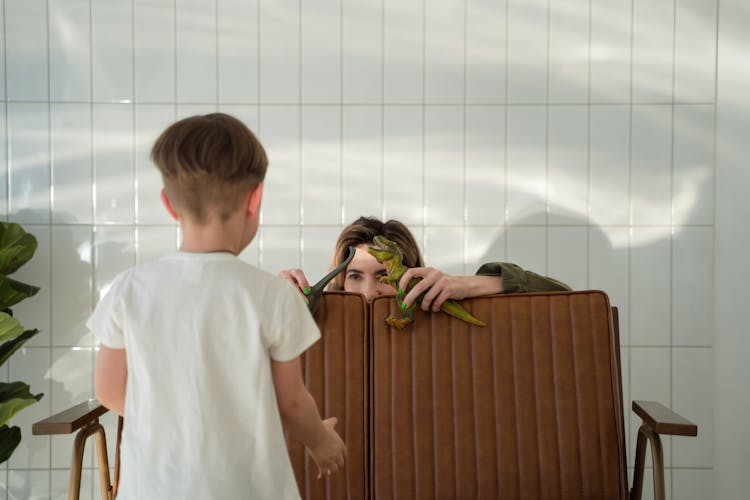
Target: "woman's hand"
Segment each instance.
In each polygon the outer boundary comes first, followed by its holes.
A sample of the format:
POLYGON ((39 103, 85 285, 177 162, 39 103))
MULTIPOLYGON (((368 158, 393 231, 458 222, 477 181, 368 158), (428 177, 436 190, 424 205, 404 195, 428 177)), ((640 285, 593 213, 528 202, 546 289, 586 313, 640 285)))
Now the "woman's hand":
POLYGON ((287 270, 283 270, 279 272, 278 276, 291 282, 299 291, 307 302, 307 297, 310 293, 310 285, 304 273, 301 269, 291 269, 287 270))
POLYGON ((449 275, 431 267, 409 268, 402 277, 399 283, 401 289, 406 290, 410 280, 417 278, 422 278, 404 298, 404 302, 407 308, 415 301, 420 294, 425 293, 421 303, 421 308, 426 311, 431 310, 435 312, 439 311, 442 304, 449 299, 456 300, 502 292, 502 282, 499 277, 491 276, 479 276, 449 275))

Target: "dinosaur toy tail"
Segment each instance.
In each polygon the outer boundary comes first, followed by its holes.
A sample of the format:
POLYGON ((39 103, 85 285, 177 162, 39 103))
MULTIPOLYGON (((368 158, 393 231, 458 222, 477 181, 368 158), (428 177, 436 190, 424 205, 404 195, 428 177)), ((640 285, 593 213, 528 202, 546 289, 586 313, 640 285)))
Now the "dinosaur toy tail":
POLYGON ((455 301, 448 299, 441 306, 441 311, 471 324, 484 327, 486 323, 476 318, 465 310, 455 301))

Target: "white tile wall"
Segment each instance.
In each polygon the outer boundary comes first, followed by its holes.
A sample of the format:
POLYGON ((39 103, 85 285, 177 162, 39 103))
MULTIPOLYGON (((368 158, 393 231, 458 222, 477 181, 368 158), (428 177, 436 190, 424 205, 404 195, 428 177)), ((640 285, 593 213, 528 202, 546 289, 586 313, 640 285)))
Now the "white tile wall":
POLYGON ((28 224, 41 223, 48 223, 50 219, 50 183, 49 108, 48 104, 25 102, 7 103, 7 133, 8 155, 7 160, 9 211, 15 221, 28 224))
POLYGON ((182 0, 175 4, 176 46, 176 74, 177 100, 185 102, 216 102, 218 93, 217 84, 217 61, 218 57, 217 46, 218 37, 217 14, 216 1, 190 0, 182 0))
POLYGON ((381 217, 384 209, 383 204, 385 173, 383 169, 383 115, 381 107, 352 105, 343 109, 342 182, 342 222, 348 223, 363 215, 381 217))
POLYGON ((56 223, 77 223, 91 224, 93 219, 91 196, 93 182, 92 109, 91 104, 65 103, 55 103, 50 106, 51 200, 52 220, 56 223))
POLYGON ((48 28, 48 15, 47 2, 43 0, 16 0, 4 2, 5 16, 5 57, 6 95, 9 100, 47 100, 49 96, 48 28))
POLYGON ((258 0, 247 1, 241 0, 222 0, 217 2, 217 30, 218 98, 220 102, 239 102, 258 101, 258 74, 259 46, 258 35, 259 25, 257 13, 258 9, 258 0))
POLYGON ((302 222, 306 225, 338 225, 341 220, 342 144, 342 119, 340 106, 303 106, 301 112, 300 171, 302 222))
POLYGON ((519 104, 542 103, 547 101, 549 94, 548 72, 549 68, 549 49, 550 43, 548 2, 541 0, 507 0, 506 38, 507 68, 507 103, 519 104))
POLYGON ((466 2, 466 97, 467 103, 480 104, 501 104, 506 102, 506 30, 507 12, 506 5, 502 2, 466 2))
POLYGON ((580 105, 570 105, 566 106, 550 106, 548 119, 547 184, 547 197, 550 225, 586 225, 589 205, 588 196, 589 192, 588 179, 589 168, 588 147, 589 138, 588 107, 580 105))
MULTIPOLYGON (((425 224, 429 226, 458 225, 464 223, 465 191, 465 171, 464 114, 463 109, 455 106, 430 106, 425 113, 425 140, 424 199, 425 224)), ((396 180, 384 179, 385 189, 396 180)))
POLYGON ((259 2, 259 8, 257 16, 259 27, 259 89, 261 102, 276 103, 298 103, 300 99, 300 20, 299 3, 295 0, 280 0, 272 2, 259 2))
POLYGON ((383 6, 369 0, 350 0, 341 4, 342 16, 341 25, 342 41, 341 54, 342 66, 341 70, 342 90, 341 100, 346 103, 380 103, 382 99, 383 85, 383 6))
POLYGON ((114 0, 103 0, 90 3, 91 21, 91 45, 92 95, 94 100, 110 102, 131 102, 134 96, 134 74, 133 3, 114 0))
POLYGON ((631 98, 632 39, 633 33, 632 15, 633 5, 632 0, 602 0, 591 3, 589 51, 590 69, 590 90, 591 102, 613 104, 630 102, 631 98))
POLYGON ((491 105, 477 105, 475 106, 466 106, 465 124, 466 128, 465 146, 466 150, 464 163, 466 175, 465 212, 466 220, 474 224, 503 225, 506 221, 506 161, 505 157, 506 127, 506 111, 504 107, 491 105))
POLYGON ((133 4, 134 90, 136 102, 173 102, 175 98, 175 15, 174 2, 170 0, 134 0, 133 4))
POLYGON ((135 105, 134 128, 134 150, 135 172, 132 180, 135 198, 135 221, 139 224, 170 224, 174 222, 164 209, 160 200, 160 193, 162 186, 161 177, 151 161, 150 156, 151 149, 156 139, 163 129, 176 119, 174 106, 161 104, 135 105))
POLYGON ((424 2, 417 0, 383 0, 383 100, 389 103, 422 103, 425 98, 424 92, 425 40, 425 23, 424 2))
POLYGON ((588 213, 590 224, 594 226, 628 225, 630 220, 630 153, 630 107, 622 105, 604 105, 589 107, 589 144, 588 151, 589 157, 588 194, 589 202, 588 213))
POLYGON ((430 2, 424 2, 424 81, 425 101, 431 103, 452 103, 463 102, 465 96, 466 16, 466 2, 457 2, 453 0, 434 0, 430 2))
POLYGON ((548 72, 549 78, 548 85, 549 101, 557 103, 582 103, 587 101, 589 92, 587 83, 589 76, 589 25, 590 9, 593 3, 586 0, 568 0, 560 2, 550 2, 548 16, 548 72))
POLYGON ((674 84, 673 77, 675 8, 674 3, 662 2, 653 2, 646 0, 632 0, 632 7, 632 98, 634 102, 649 103, 670 101, 673 95, 674 84))
POLYGON ((54 101, 88 101, 91 95, 91 79, 92 71, 91 56, 90 3, 85 0, 50 0, 48 4, 49 28, 49 81, 50 99, 54 101))
MULTIPOLYGON (((0 474, 0 498, 65 498, 70 439, 31 437, 30 423, 92 394, 93 340, 83 324, 100 294, 125 267, 176 250, 180 234, 159 201, 160 177, 148 158, 153 139, 174 118, 219 110, 239 116, 258 134, 270 157, 259 235, 240 257, 271 272, 301 266, 313 281, 326 273, 333 241, 341 227, 362 214, 401 219, 412 228, 430 264, 447 272, 473 273, 482 262, 509 260, 583 288, 604 289, 619 308, 626 412, 631 398, 652 398, 674 407, 699 424, 699 437, 668 440, 668 493, 674 499, 711 497, 713 480, 714 231, 718 1, 578 0, 551 2, 540 0, 409 0, 317 2, 241 0, 117 1, 7 0, 3 3, 0 60, 0 216, 25 225, 41 242, 36 257, 16 277, 42 287, 39 295, 14 308, 23 323, 43 330, 2 372, 30 382, 45 398, 16 417, 25 441, 0 474)), ((86 470, 84 498, 96 497, 96 473, 86 470)), ((627 416, 631 464, 636 421, 627 416)))
POLYGON ((425 210, 425 201, 423 197, 425 152, 424 114, 422 106, 383 106, 383 160, 382 175, 388 184, 383 193, 383 216, 388 219, 395 218, 410 226, 424 224, 425 210))
POLYGON ((341 59, 342 49, 341 16, 342 3, 338 0, 322 0, 315 2, 302 2, 300 11, 301 81, 301 98, 303 102, 316 103, 340 103, 342 90, 341 79, 341 59))
POLYGON ((716 82, 713 77, 716 60, 716 27, 718 8, 718 0, 677 0, 675 4, 675 24, 674 97, 676 102, 685 103, 709 103, 714 101, 716 82))
POLYGON ((509 224, 544 225, 547 220, 547 153, 548 135, 547 108, 543 106, 514 106, 508 108, 507 126, 507 187, 507 216, 509 224))
POLYGON ((632 106, 631 119, 631 166, 630 171, 631 206, 630 223, 637 225, 669 225, 671 221, 671 176, 672 107, 667 105, 632 106))
POLYGON ((134 222, 135 207, 133 202, 135 185, 134 152, 134 126, 133 105, 127 104, 94 103, 93 108, 94 189, 95 193, 93 201, 95 223, 116 224, 130 224, 134 222))

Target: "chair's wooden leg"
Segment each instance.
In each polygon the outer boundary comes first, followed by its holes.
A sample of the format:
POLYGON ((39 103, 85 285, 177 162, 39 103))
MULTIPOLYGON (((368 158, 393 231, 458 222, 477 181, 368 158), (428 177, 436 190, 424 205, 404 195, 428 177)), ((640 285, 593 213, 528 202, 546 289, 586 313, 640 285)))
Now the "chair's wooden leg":
POLYGON ((113 499, 116 498, 119 486, 120 468, 120 447, 124 422, 123 416, 119 416, 118 419, 117 432, 115 450, 115 464, 113 486, 112 495, 113 499))
POLYGON ((637 437, 636 451, 633 478, 633 484, 630 496, 630 500, 641 500, 643 483, 643 476, 645 461, 646 437, 639 431, 637 437))
POLYGON ((654 500, 665 500, 664 469, 663 452, 660 438, 658 434, 653 432, 647 425, 643 425, 639 428, 637 440, 633 485, 631 492, 630 500, 641 500, 643 483, 643 476, 645 465, 645 457, 646 441, 648 440, 651 445, 653 468, 654 500))
POLYGON ((94 430, 96 442, 98 465, 100 481, 100 489, 102 497, 102 500, 113 500, 112 491, 112 487, 110 481, 108 458, 107 453, 106 438, 104 429, 101 424, 96 424, 96 429, 94 430))
POLYGON ((86 437, 86 427, 77 433, 74 440, 73 453, 71 465, 71 472, 69 484, 69 489, 68 500, 79 500, 82 468, 82 463, 86 437))
POLYGON ((98 420, 94 420, 80 430, 75 437, 74 442, 68 500, 79 500, 81 483, 82 465, 86 441, 90 436, 95 435, 102 496, 103 500, 112 500, 111 486, 110 482, 105 433, 103 426, 99 424, 98 420))
POLYGON ((74 439, 73 453, 71 465, 71 472, 68 496, 69 500, 79 500, 80 495, 80 491, 83 459, 86 440, 100 429, 104 430, 97 420, 95 420, 79 430, 74 439))

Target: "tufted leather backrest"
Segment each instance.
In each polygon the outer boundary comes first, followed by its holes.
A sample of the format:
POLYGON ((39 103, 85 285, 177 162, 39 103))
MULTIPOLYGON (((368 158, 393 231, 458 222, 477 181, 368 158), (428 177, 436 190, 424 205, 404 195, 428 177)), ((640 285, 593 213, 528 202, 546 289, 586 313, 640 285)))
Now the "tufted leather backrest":
POLYGON ((331 477, 321 480, 317 479, 317 467, 300 443, 289 439, 289 451, 301 496, 308 499, 365 499, 369 496, 368 417, 369 409, 368 388, 369 384, 368 323, 368 305, 359 294, 333 293, 324 293, 315 316, 316 321, 321 330, 322 338, 302 355, 303 375, 308 389, 316 401, 322 417, 334 416, 338 418, 337 430, 346 443, 348 454, 345 470, 331 477))
POLYGON ((388 314, 399 314, 393 299, 377 299, 371 310, 371 483, 373 498, 492 498, 515 499, 625 499, 627 485, 624 460, 624 431, 617 341, 608 297, 601 291, 502 295, 461 301, 461 305, 489 325, 477 328, 441 313, 430 314, 419 311, 413 324, 400 331, 389 328, 382 319, 388 314))

